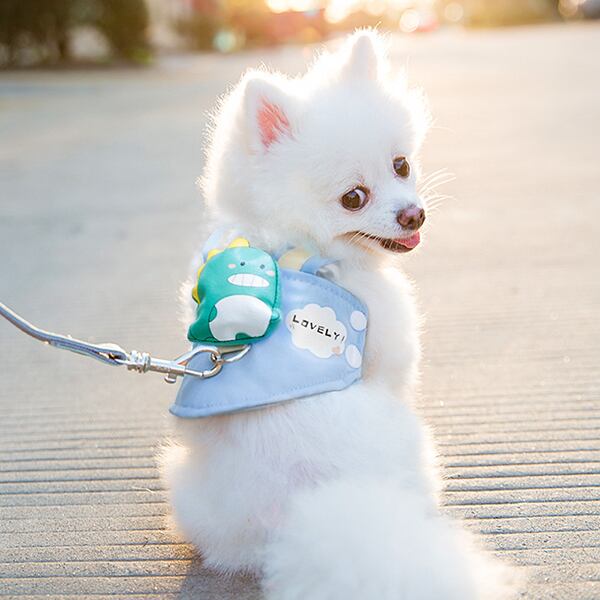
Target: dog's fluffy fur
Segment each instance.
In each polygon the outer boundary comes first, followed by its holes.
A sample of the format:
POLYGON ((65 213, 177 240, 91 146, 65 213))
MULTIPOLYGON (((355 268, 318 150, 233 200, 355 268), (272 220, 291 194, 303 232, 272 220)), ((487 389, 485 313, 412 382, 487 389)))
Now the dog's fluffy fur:
POLYGON ((458 530, 437 512, 437 479, 426 434, 410 406, 419 355, 417 319, 409 284, 397 268, 395 253, 384 250, 377 241, 353 234, 358 231, 391 240, 406 235, 396 220, 397 212, 412 204, 423 207, 416 190, 418 171, 416 156, 428 121, 421 96, 390 75, 381 37, 365 30, 352 36, 337 52, 320 56, 305 76, 293 79, 264 71, 249 71, 222 102, 215 117, 202 186, 212 226, 233 223, 256 246, 272 252, 285 243, 315 247, 323 255, 339 260, 337 269, 328 275, 368 304, 370 319, 362 380, 343 391, 319 395, 248 413, 194 420, 177 419, 177 443, 163 454, 162 470, 170 492, 175 519, 185 538, 196 545, 208 566, 227 572, 247 571, 261 575, 266 597, 271 600, 465 600, 501 597, 494 565, 458 530), (344 210, 339 197, 359 184, 370 190, 370 202, 361 211, 344 210), (394 156, 407 156, 413 169, 408 178, 399 178, 391 167, 394 156))

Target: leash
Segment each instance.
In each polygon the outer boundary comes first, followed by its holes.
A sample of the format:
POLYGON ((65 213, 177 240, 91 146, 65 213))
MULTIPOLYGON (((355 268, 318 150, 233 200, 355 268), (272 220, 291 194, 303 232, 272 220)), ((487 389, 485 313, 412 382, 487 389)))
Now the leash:
POLYGON ((93 358, 107 364, 115 366, 126 366, 128 370, 143 373, 151 371, 165 374, 164 380, 168 383, 176 383, 177 377, 186 375, 201 379, 207 379, 219 374, 225 364, 236 362, 245 356, 250 349, 250 345, 241 345, 225 347, 219 347, 212 345, 200 345, 172 360, 168 360, 152 357, 149 353, 133 350, 128 353, 119 346, 112 343, 94 344, 63 335, 50 332, 34 326, 0 301, 0 314, 16 327, 26 334, 49 345, 93 358), (190 369, 187 365, 196 355, 206 353, 212 364, 212 368, 202 371, 190 369))

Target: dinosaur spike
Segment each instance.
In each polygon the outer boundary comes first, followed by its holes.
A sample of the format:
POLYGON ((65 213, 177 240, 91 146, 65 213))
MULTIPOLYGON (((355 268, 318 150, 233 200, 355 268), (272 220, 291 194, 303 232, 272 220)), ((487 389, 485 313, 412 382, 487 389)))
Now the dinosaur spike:
POLYGON ((231 242, 228 247, 230 248, 239 247, 249 247, 250 245, 248 240, 244 238, 240 237, 238 237, 231 242))
POLYGON ((218 254, 222 252, 222 250, 217 248, 214 248, 208 252, 206 260, 208 261, 209 260, 218 254))

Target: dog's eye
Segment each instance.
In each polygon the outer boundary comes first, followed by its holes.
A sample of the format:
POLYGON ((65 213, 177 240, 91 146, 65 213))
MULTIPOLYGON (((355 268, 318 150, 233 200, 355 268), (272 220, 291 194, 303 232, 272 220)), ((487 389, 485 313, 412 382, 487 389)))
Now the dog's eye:
POLYGON ((368 201, 368 195, 369 193, 367 189, 363 187, 357 187, 343 195, 341 198, 341 203, 344 208, 351 211, 355 211, 364 207, 368 201))
POLYGON ((396 174, 401 177, 406 178, 410 175, 410 166, 406 158, 402 156, 395 158, 393 162, 393 167, 396 174))

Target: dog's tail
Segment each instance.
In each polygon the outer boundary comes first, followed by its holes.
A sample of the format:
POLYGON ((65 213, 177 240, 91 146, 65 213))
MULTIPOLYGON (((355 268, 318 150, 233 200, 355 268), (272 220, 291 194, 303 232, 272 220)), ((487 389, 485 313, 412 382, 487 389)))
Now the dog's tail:
POLYGON ((507 598, 508 593, 503 570, 476 548, 466 534, 435 512, 422 496, 404 491, 392 483, 353 481, 337 481, 301 494, 293 499, 287 519, 279 534, 267 549, 265 590, 268 600, 474 600, 507 598))

